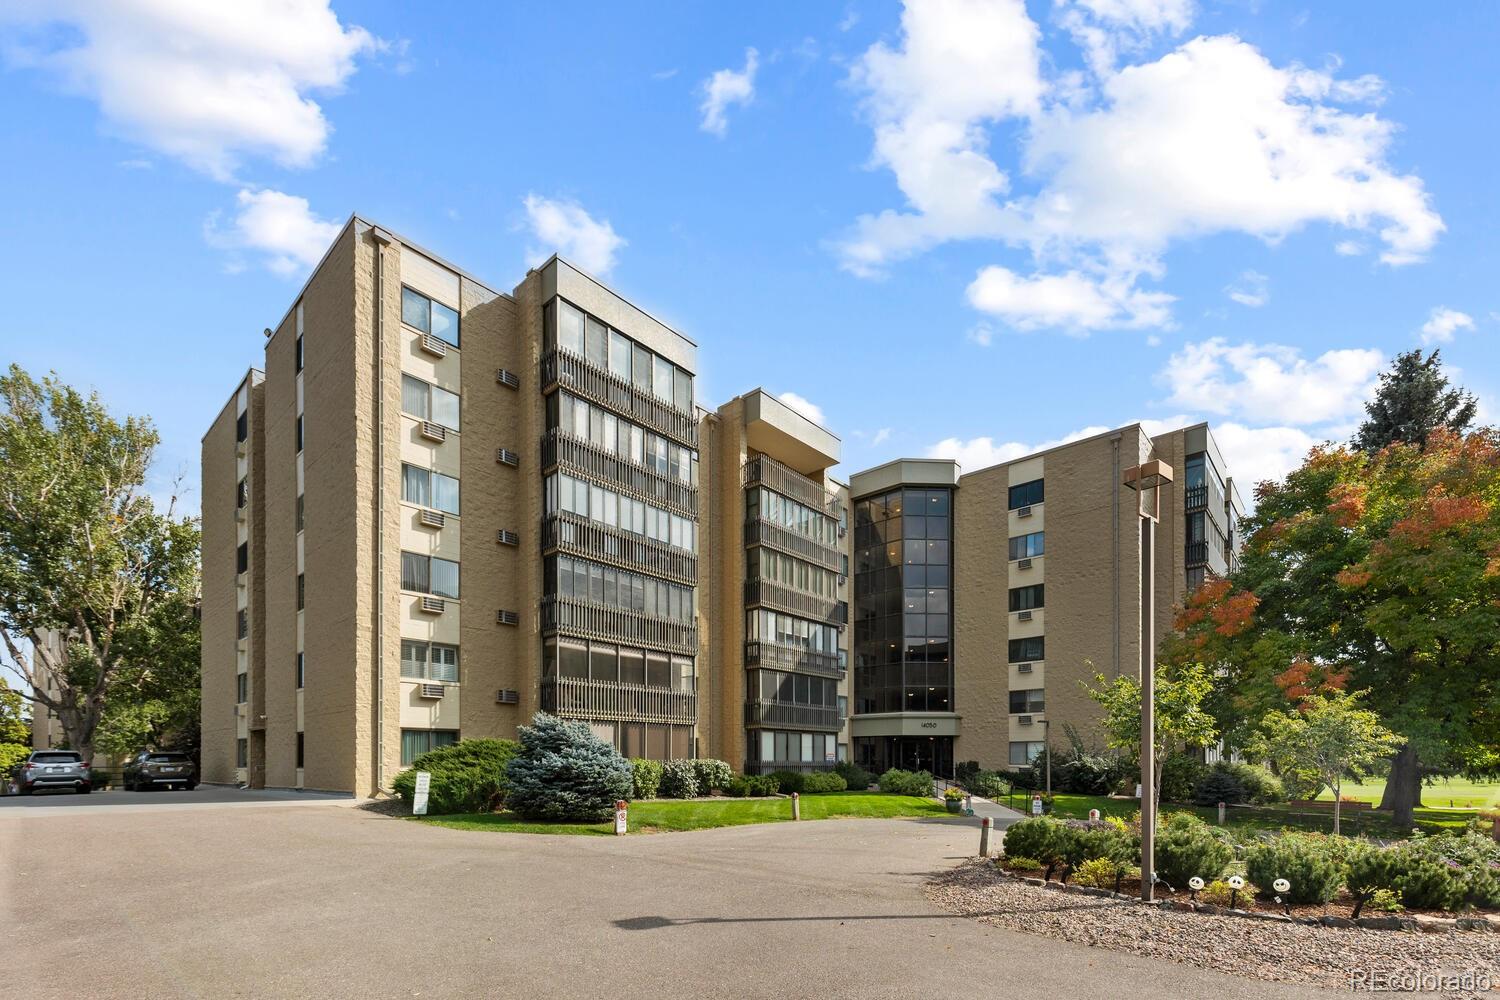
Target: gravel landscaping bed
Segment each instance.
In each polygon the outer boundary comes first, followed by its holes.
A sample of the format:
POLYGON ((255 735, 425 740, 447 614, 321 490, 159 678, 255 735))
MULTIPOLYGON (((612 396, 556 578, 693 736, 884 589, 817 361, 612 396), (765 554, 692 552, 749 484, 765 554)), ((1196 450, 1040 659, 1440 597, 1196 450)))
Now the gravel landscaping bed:
MULTIPOLYGON (((1331 928, 1176 911, 1124 901, 1065 893, 1030 885, 999 874, 992 863, 976 859, 931 879, 926 891, 930 899, 944 909, 1000 927, 1260 979, 1350 990, 1352 970, 1361 969, 1393 975, 1433 974, 1486 976, 1500 988, 1500 934, 1481 932, 1398 934, 1374 930, 1331 928)), ((1443 996, 1481 996, 1457 990, 1443 996)))

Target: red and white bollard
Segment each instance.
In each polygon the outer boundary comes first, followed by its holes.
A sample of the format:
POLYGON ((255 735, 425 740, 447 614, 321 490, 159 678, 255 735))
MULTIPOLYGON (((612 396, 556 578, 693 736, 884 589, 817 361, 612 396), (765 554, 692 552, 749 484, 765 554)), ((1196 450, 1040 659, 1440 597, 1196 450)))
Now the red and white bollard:
POLYGON ((800 794, 794 791, 791 795, 792 817, 793 821, 800 820, 800 794))
POLYGON ((615 807, 614 831, 617 836, 624 836, 628 831, 628 802, 624 800, 617 800, 615 807))
POLYGON ((989 856, 989 837, 993 824, 993 819, 990 817, 983 817, 981 823, 981 831, 979 851, 979 856, 986 858, 989 856))
POLYGON ((1097 808, 1089 810, 1089 821, 1094 822, 1098 822, 1101 817, 1100 811, 1097 808))

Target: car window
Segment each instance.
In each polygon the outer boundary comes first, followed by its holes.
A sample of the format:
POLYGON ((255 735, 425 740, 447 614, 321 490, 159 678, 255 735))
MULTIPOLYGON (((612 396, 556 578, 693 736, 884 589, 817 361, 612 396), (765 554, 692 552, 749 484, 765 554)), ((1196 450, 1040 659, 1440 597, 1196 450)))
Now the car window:
POLYGON ((148 755, 147 759, 151 762, 162 763, 180 763, 185 762, 189 759, 186 754, 174 753, 157 753, 148 755))
POLYGON ((50 752, 48 753, 34 753, 31 760, 40 763, 77 763, 82 758, 75 752, 50 752))

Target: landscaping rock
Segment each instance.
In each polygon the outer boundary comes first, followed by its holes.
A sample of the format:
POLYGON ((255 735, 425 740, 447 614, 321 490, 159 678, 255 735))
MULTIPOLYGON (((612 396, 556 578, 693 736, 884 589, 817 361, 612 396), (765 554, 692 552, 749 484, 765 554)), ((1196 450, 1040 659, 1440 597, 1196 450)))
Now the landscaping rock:
POLYGON ((1481 931, 1488 931, 1492 929, 1491 922, 1485 916, 1462 916, 1455 918, 1455 927, 1460 930, 1481 931))
POLYGON ((1320 917, 1318 922, 1324 926, 1328 927, 1347 928, 1352 928, 1356 926, 1355 921, 1349 918, 1330 915, 1320 917))
POLYGON ((1384 915, 1382 916, 1361 916, 1355 922, 1362 928, 1386 930, 1401 930, 1404 926, 1403 918, 1392 915, 1384 915))
POLYGON ((1023 877, 1022 881, 1026 884, 1035 887, 1043 887, 1047 884, 1043 879, 1035 877, 1023 877))
POLYGON ((1455 930, 1455 921, 1449 918, 1434 917, 1422 914, 1412 916, 1415 929, 1428 933, 1445 933, 1455 930))

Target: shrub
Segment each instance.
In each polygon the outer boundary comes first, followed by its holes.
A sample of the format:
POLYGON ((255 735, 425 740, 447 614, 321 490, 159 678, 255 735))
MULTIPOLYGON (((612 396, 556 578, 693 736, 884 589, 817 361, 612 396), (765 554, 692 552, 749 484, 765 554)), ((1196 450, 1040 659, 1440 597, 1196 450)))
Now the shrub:
POLYGON ((750 794, 758 796, 773 796, 778 794, 781 790, 779 779, 774 775, 765 775, 753 776, 749 778, 750 794))
POLYGON ((993 801, 1009 795, 1011 787, 1004 774, 996 771, 980 771, 974 776, 967 787, 972 793, 993 801))
POLYGON ((393 791, 409 806, 413 803, 417 771, 429 771, 428 812, 433 815, 490 812, 501 805, 507 794, 508 782, 507 767, 520 749, 520 744, 512 740, 489 739, 469 739, 429 751, 414 759, 409 768, 398 773, 392 782, 393 791))
POLYGON ((1209 827, 1190 813, 1172 813, 1160 827, 1155 842, 1155 864, 1158 877, 1174 889, 1185 888, 1190 878, 1196 875, 1208 882, 1218 878, 1233 858, 1233 851, 1222 831, 1209 827))
POLYGON ((1374 893, 1369 901, 1369 907, 1374 910, 1387 913, 1399 913, 1405 909, 1399 892, 1385 889, 1379 889, 1374 893))
POLYGON ((1362 841, 1352 841, 1346 850, 1344 861, 1346 887, 1356 900, 1352 916, 1358 917, 1363 907, 1380 892, 1391 892, 1397 883, 1397 875, 1400 869, 1401 856, 1394 850, 1380 848, 1362 841))
POLYGON ((1117 755, 1087 750, 1080 746, 1073 746, 1056 755, 1053 765, 1053 785, 1056 790, 1071 793, 1093 795, 1105 795, 1113 792, 1127 775, 1130 765, 1117 755))
POLYGON ((1003 849, 1006 857, 1017 856, 1035 859, 1045 866, 1045 878, 1050 879, 1055 866, 1063 861, 1071 839, 1063 822, 1046 817, 1033 817, 1017 822, 1004 832, 1003 849))
POLYGON ((1291 903, 1317 904, 1326 903, 1333 898, 1344 878, 1344 868, 1337 854, 1345 848, 1330 842, 1329 838, 1315 834, 1285 833, 1256 843, 1247 849, 1245 858, 1247 877, 1258 886, 1271 887, 1277 878, 1286 878, 1292 884, 1286 898, 1291 903))
POLYGON ((944 790, 942 798, 947 802, 960 802, 968 797, 968 793, 963 789, 955 785, 951 785, 944 790))
POLYGON ((1198 784, 1207 776, 1208 768, 1201 761, 1185 754, 1175 754, 1167 757, 1162 766, 1160 797, 1162 801, 1179 802, 1193 802, 1198 784))
POLYGON ((1247 801, 1248 793, 1236 775, 1225 769, 1213 768, 1208 771, 1197 784, 1194 793, 1194 801, 1201 805, 1214 805, 1218 803, 1235 804, 1247 801))
POLYGON ((630 760, 633 778, 633 799, 653 799, 658 796, 663 774, 663 764, 659 761, 636 758, 630 760))
POLYGON ((1243 790, 1245 797, 1242 801, 1259 805, 1279 803, 1285 801, 1287 796, 1280 779, 1264 767, 1241 763, 1233 763, 1221 761, 1212 766, 1215 772, 1222 771, 1233 775, 1243 790))
POLYGON ((748 796, 763 797, 776 795, 779 787, 777 780, 773 776, 767 775, 752 776, 740 775, 733 777, 724 790, 726 794, 732 797, 744 797, 748 796))
POLYGON ((833 770, 845 779, 847 790, 866 791, 875 781, 875 777, 872 773, 849 761, 839 761, 833 770))
POLYGON ((1015 871, 1041 871, 1044 866, 1037 860, 1023 856, 1006 854, 1003 858, 1006 868, 1015 871))
POLYGON ((1228 907, 1232 906, 1241 906, 1255 897, 1258 892, 1257 887, 1249 881, 1237 891, 1222 879, 1216 879, 1206 885, 1199 895, 1200 900, 1213 905, 1228 907))
POLYGON ((700 794, 697 771, 692 760, 677 759, 663 762, 659 793, 664 798, 692 798, 700 794))
POLYGON ((0 783, 9 783, 10 773, 17 764, 25 760, 31 751, 31 748, 22 744, 0 743, 0 783))
POLYGON ((879 783, 880 790, 888 794, 904 795, 931 798, 934 793, 934 784, 932 775, 928 771, 910 772, 898 769, 890 769, 880 776, 879 783))
POLYGON ((816 772, 804 775, 802 793, 819 793, 838 792, 846 790, 847 786, 845 779, 840 775, 832 771, 816 772))
POLYGON ((776 778, 780 793, 789 794, 796 792, 802 792, 806 775, 800 772, 784 771, 777 771, 768 776, 776 778))
POLYGON ((544 713, 537 713, 531 726, 520 726, 520 748, 507 767, 509 787, 506 793, 506 805, 523 818, 560 821, 601 822, 612 817, 615 801, 627 798, 632 790, 632 767, 612 745, 599 740, 585 723, 561 720, 544 713))
POLYGON ((1464 896, 1463 886, 1447 863, 1415 848, 1404 846, 1395 850, 1398 855, 1394 889, 1400 893, 1405 906, 1421 909, 1454 910, 1462 904, 1464 896))
POLYGON ((979 762, 970 760, 958 763, 954 771, 954 779, 956 783, 965 787, 969 787, 969 783, 980 770, 979 762))
POLYGON ((1121 871, 1115 863, 1107 858, 1095 858, 1083 862, 1072 874, 1072 881, 1079 885, 1110 889, 1114 888, 1121 871))
POLYGON ((707 794, 714 790, 722 790, 733 779, 733 769, 724 761, 712 759, 697 759, 693 762, 700 794, 707 794))

